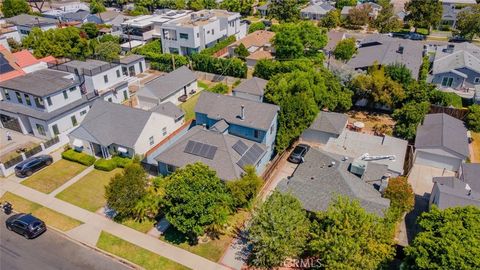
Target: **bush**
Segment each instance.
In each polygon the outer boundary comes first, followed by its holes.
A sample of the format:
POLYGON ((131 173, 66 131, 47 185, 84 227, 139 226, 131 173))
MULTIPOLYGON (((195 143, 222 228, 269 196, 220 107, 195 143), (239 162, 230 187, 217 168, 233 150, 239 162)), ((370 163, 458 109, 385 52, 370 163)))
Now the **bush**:
POLYGON ((228 58, 230 59, 217 58, 204 54, 195 54, 191 56, 193 69, 196 70, 211 73, 240 78, 246 78, 247 74, 247 67, 245 63, 241 60, 237 58, 228 58))
POLYGON ((96 169, 104 171, 111 171, 118 167, 114 159, 105 159, 101 158, 103 159, 99 159, 95 162, 94 167, 96 169))
POLYGON ((208 55, 212 55, 226 47, 236 41, 236 37, 233 35, 217 43, 213 46, 209 48, 207 48, 201 51, 200 54, 208 55))
POLYGON ((82 164, 86 166, 90 166, 94 164, 96 159, 94 157, 84 153, 74 151, 73 149, 71 149, 64 151, 62 154, 62 158, 71 161, 76 162, 82 164))
POLYGON ((129 158, 125 157, 115 156, 111 159, 114 160, 117 167, 120 168, 124 168, 133 163, 133 160, 129 158))
POLYGON ((173 67, 173 60, 175 63, 175 67, 178 68, 184 65, 188 65, 188 60, 186 57, 179 55, 165 54, 150 52, 145 52, 145 54, 143 54, 147 60, 149 60, 151 64, 151 68, 157 70, 165 72, 170 72, 174 70, 173 67))
POLYGON ((398 177, 396 178, 390 179, 386 190, 384 196, 390 200, 390 207, 395 213, 397 222, 402 218, 403 214, 413 210, 415 200, 413 190, 411 186, 408 182, 407 178, 403 177, 398 177))
POLYGON ((264 30, 266 29, 266 25, 261 21, 260 22, 252 23, 250 24, 248 28, 248 32, 249 34, 259 30, 264 30))
POLYGON ((224 94, 228 93, 228 86, 222 83, 219 83, 212 87, 207 89, 207 91, 214 92, 212 93, 224 94))
POLYGON ((418 80, 422 81, 426 81, 428 75, 430 64, 428 55, 427 55, 423 57, 422 64, 421 66, 418 80))
POLYGON ((466 119, 466 123, 468 128, 476 132, 480 132, 480 105, 477 105, 475 104, 469 107, 469 112, 466 119))

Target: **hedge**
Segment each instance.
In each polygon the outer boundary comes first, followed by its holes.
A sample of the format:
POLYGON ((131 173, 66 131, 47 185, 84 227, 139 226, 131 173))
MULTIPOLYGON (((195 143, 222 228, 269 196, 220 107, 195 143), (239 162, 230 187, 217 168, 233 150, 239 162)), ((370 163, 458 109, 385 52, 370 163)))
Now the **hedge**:
POLYGON ((219 51, 228 46, 236 41, 236 37, 233 35, 217 43, 213 46, 209 48, 207 48, 201 51, 200 54, 208 55, 212 55, 219 51))
POLYGON ((150 61, 150 64, 151 68, 157 70, 165 72, 170 72, 174 70, 173 67, 173 60, 175 63, 175 67, 178 68, 184 65, 187 65, 189 62, 187 57, 175 54, 165 54, 150 52, 146 52, 144 55, 146 59, 150 61), (173 59, 172 61, 172 57, 173 55, 173 59))
POLYGON ((226 76, 230 76, 240 78, 246 78, 247 74, 247 67, 245 63, 241 60, 237 58, 230 58, 226 59, 222 58, 216 58, 208 55, 202 54, 195 54, 191 56, 192 62, 192 66, 194 70, 200 71, 222 75, 226 76))
POLYGON ((418 80, 421 81, 426 81, 427 77, 428 77, 429 67, 430 67, 429 56, 427 55, 425 55, 422 60, 422 64, 420 68, 419 76, 418 80))
POLYGON ((117 167, 120 168, 124 168, 129 165, 133 162, 133 160, 129 158, 117 156, 115 156, 111 159, 114 160, 117 167))
POLYGON ((78 152, 72 149, 71 149, 64 151, 62 154, 62 158, 71 161, 76 162, 82 164, 86 166, 90 166, 94 164, 96 159, 94 157, 84 153, 78 152))
POLYGON ((111 171, 118 167, 117 166, 116 162, 112 159, 105 159, 101 158, 103 159, 99 159, 95 162, 94 167, 96 169, 104 171, 111 171))

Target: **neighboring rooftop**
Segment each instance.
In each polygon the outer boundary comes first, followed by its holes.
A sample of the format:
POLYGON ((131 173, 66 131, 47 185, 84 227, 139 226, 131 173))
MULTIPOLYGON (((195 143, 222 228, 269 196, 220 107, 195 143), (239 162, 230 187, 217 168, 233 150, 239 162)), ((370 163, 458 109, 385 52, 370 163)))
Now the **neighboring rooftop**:
POLYGON ((219 18, 229 18, 233 16, 240 18, 240 14, 235 12, 231 12, 224 10, 215 9, 207 10, 206 9, 195 12, 190 13, 189 16, 185 16, 168 22, 167 25, 173 25, 185 27, 193 27, 206 25, 219 18))
POLYGON ((461 168, 461 172, 460 179, 469 185, 472 189, 473 190, 480 192, 480 163, 462 163, 461 168))
POLYGON ((309 129, 313 130, 318 131, 339 135, 343 132, 348 121, 348 116, 344 114, 340 113, 330 112, 319 112, 317 116, 309 128, 309 129))
POLYGON ((435 114, 430 114, 426 115, 424 121, 418 125, 415 142, 415 148, 428 148, 443 147, 460 155, 465 157, 465 158, 469 156, 467 136, 467 130, 464 125, 463 121, 457 119, 444 113, 437 113, 435 114))
POLYGON ((333 10, 336 8, 335 7, 328 3, 321 1, 320 2, 316 2, 312 4, 310 4, 306 7, 302 9, 301 10, 302 13, 308 13, 325 15, 326 14, 331 10, 333 10))
POLYGON ((59 71, 48 69, 44 69, 13 78, 9 80, 0 82, 0 87, 7 88, 20 91, 26 93, 41 97, 49 95, 62 90, 68 89, 73 86, 77 85, 79 82, 73 79, 68 78, 66 77, 71 77, 71 74, 59 71))
POLYGON ((206 91, 203 91, 200 95, 199 99, 195 107, 195 112, 198 113, 206 114, 209 118, 219 120, 224 119, 227 123, 254 128, 266 131, 270 128, 275 117, 279 109, 279 107, 275 105, 253 101, 237 97, 218 94, 206 91), (241 115, 242 106, 244 106, 244 119, 242 120, 240 115, 241 115))
POLYGON ((351 162, 347 161, 342 161, 344 157, 311 148, 305 156, 305 162, 299 165, 290 179, 284 179, 278 184, 277 189, 282 192, 289 192, 300 200, 304 208, 309 211, 314 212, 326 210, 332 201, 339 195, 343 195, 359 201, 362 207, 369 212, 383 217, 385 211, 389 206, 390 200, 381 197, 380 192, 375 189, 372 185, 365 182, 359 177, 348 171, 351 162))
POLYGON ((472 205, 480 207, 480 195, 479 191, 473 189, 466 183, 462 181, 455 177, 434 177, 433 181, 438 188, 438 193, 435 192, 435 186, 434 188, 432 196, 434 196, 434 201, 437 206, 441 209, 445 209, 450 207, 465 206, 472 205))
POLYGON ((145 57, 141 55, 131 54, 123 57, 119 60, 121 64, 129 64, 138 61, 144 60, 145 58, 145 57))
POLYGON ((248 79, 239 84, 233 91, 238 92, 246 93, 258 96, 263 96, 265 88, 268 82, 269 81, 256 77, 252 77, 254 78, 248 79))
POLYGON ((257 50, 257 51, 253 53, 246 57, 247 60, 256 60, 269 59, 273 59, 273 54, 269 51, 261 50, 257 50))
POLYGON ((79 10, 79 11, 67 13, 63 14, 62 17, 64 20, 75 21, 82 21, 88 17, 88 16, 92 15, 93 16, 97 16, 93 14, 92 14, 88 11, 83 10, 79 10))
POLYGON ((56 24, 59 22, 55 19, 48 18, 44 17, 36 16, 25 14, 21 14, 16 16, 9 18, 6 19, 7 22, 17 25, 32 27, 41 25, 40 26, 56 24))
POLYGON ((247 49, 253 46, 257 47, 257 48, 270 44, 271 40, 275 35, 275 33, 270 31, 263 30, 259 30, 245 36, 245 37, 237 41, 230 45, 228 46, 231 47, 235 47, 241 45, 239 44, 243 44, 247 49))
POLYGON ((179 119, 183 117, 185 113, 183 110, 176 106, 171 102, 164 102, 150 109, 150 111, 158 113, 175 119, 179 119))
POLYGON ((93 76, 100 73, 108 70, 117 66, 119 64, 92 59, 88 59, 85 61, 74 60, 62 64, 55 67, 56 69, 64 71, 71 73, 75 73, 78 71, 79 75, 85 74, 83 75, 93 76))
POLYGON ((432 70, 432 74, 436 74, 448 72, 453 72, 460 73, 459 75, 463 77, 467 77, 468 75, 461 72, 457 69, 465 68, 465 67, 477 72, 480 73, 480 47, 467 42, 455 44, 450 44, 443 46, 437 46, 435 54, 435 58, 433 64, 432 70))
POLYGON ((250 163, 242 163, 243 157, 252 154, 253 159, 252 163, 257 164, 266 153, 265 146, 248 140, 231 135, 208 130, 201 126, 196 126, 191 129, 174 144, 155 158, 159 162, 171 165, 180 168, 188 164, 192 164, 196 162, 201 162, 207 165, 217 172, 218 177, 226 181, 240 178, 243 172, 243 166, 250 163), (194 154, 195 144, 209 150, 203 155, 201 152, 194 154), (237 146, 243 146, 238 149, 237 146))
POLYGON ((197 80, 194 73, 189 69, 185 65, 175 70, 146 83, 142 89, 137 93, 140 95, 156 99, 164 100, 171 96, 179 90, 184 88, 187 85, 197 80))

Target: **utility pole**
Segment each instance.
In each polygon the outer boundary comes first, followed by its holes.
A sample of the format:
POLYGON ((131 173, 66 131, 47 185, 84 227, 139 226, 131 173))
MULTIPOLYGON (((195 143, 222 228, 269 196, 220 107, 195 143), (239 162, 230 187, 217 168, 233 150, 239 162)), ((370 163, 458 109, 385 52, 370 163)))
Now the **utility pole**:
POLYGON ((132 50, 131 41, 131 28, 130 24, 127 24, 127 27, 128 31, 127 29, 129 44, 129 48, 130 52, 132 50))
POLYGON ((174 71, 176 69, 175 66, 175 61, 174 54, 171 54, 172 62, 172 66, 174 71))

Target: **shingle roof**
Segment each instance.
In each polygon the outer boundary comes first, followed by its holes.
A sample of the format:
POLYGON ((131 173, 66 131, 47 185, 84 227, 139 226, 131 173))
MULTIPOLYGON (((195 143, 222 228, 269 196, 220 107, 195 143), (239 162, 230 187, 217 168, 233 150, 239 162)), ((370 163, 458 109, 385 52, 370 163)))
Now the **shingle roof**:
POLYGON ((150 109, 150 111, 151 111, 177 119, 180 118, 185 115, 185 112, 181 109, 173 104, 172 102, 164 102, 150 109))
POLYGON ((222 133, 226 131, 229 127, 228 123, 224 120, 223 119, 219 121, 218 121, 208 129, 210 130, 222 133))
POLYGON ((279 107, 275 105, 253 101, 232 96, 228 96, 205 91, 203 91, 200 95, 199 99, 195 107, 195 112, 205 114, 210 118, 219 120, 224 119, 227 123, 259 129, 265 131, 269 129, 279 109, 279 107), (245 118, 244 120, 240 119, 241 109, 242 104, 244 106, 245 118))
POLYGON ((267 44, 268 42, 269 44, 271 40, 275 35, 275 33, 273 32, 268 31, 264 30, 259 30, 249 34, 243 38, 237 41, 230 45, 228 46, 231 47, 235 47, 241 45, 239 44, 243 44, 247 49, 252 46, 261 47, 267 44))
POLYGON ((341 161, 343 157, 311 148, 305 157, 305 162, 298 166, 293 176, 289 179, 284 179, 278 184, 277 189, 282 192, 289 192, 300 200, 306 210, 314 212, 325 210, 336 196, 340 195, 344 195, 359 201, 363 208, 369 212, 382 216, 384 212, 389 206, 389 200, 381 197, 381 194, 371 185, 364 182, 357 176, 349 172, 348 169, 351 163, 347 161, 341 161), (335 162, 332 166, 332 161, 335 162))
POLYGON ((0 82, 0 87, 8 88, 41 97, 47 96, 54 93, 67 89, 80 83, 76 80, 67 78, 64 77, 71 76, 71 74, 59 71, 48 69, 43 69, 37 71, 13 78, 9 80, 0 82))
POLYGON ((461 166, 461 172, 460 179, 465 182, 469 184, 473 191, 474 190, 478 192, 480 192, 480 163, 463 163, 461 166))
POLYGON ((185 66, 183 66, 163 76, 157 78, 145 84, 144 87, 137 92, 137 96, 145 96, 153 98, 157 98, 161 100, 161 101, 166 99, 179 90, 183 90, 183 87, 197 80, 194 73, 189 69, 185 66))
POLYGON ((232 180, 240 178, 243 170, 237 163, 241 158, 242 156, 233 149, 233 145, 239 141, 243 142, 248 148, 255 144, 264 151, 255 163, 256 163, 265 155, 266 151, 265 146, 248 140, 231 135, 204 129, 202 126, 196 126, 191 129, 173 145, 154 159, 157 161, 177 167, 180 167, 197 162, 201 162, 207 165, 216 171, 218 176, 223 180, 232 180), (212 159, 202 157, 184 152, 189 141, 193 141, 217 147, 217 149, 212 159))
POLYGON ((467 136, 467 130, 465 127, 463 122, 453 117, 443 113, 439 113, 435 114, 427 114, 422 124, 418 125, 415 143, 416 149, 427 148, 443 147, 460 155, 466 158, 469 154, 467 136))
MULTIPOLYGON (((64 19, 80 21, 82 21, 86 18, 91 15, 89 11, 85 11, 81 10, 80 11, 67 13, 63 14, 62 17, 64 19)), ((93 16, 95 16, 94 14, 93 16)))
POLYGON ((312 13, 317 14, 324 15, 331 10, 335 9, 335 7, 334 7, 328 3, 326 3, 320 2, 322 3, 317 3, 311 4, 301 10, 301 12, 306 13, 312 13))
POLYGON ((244 81, 237 86, 233 91, 237 92, 241 92, 255 95, 259 96, 263 96, 265 88, 268 82, 269 81, 256 77, 252 78, 244 81))
POLYGON ((17 25, 27 26, 30 27, 37 26, 40 24, 41 26, 45 25, 56 24, 58 21, 54 19, 43 17, 36 16, 25 14, 21 14, 16 16, 9 18, 6 19, 7 22, 17 25))
POLYGON ((468 68, 479 73, 480 73, 480 48, 472 44, 465 44, 461 43, 459 44, 451 44, 448 46, 453 46, 451 51, 445 46, 438 46, 436 51, 435 58, 433 64, 432 70, 432 74, 436 74, 448 72, 453 72, 457 69, 464 68, 468 68))
POLYGON ((325 132, 338 135, 342 133, 348 121, 348 116, 344 114, 332 112, 319 112, 317 116, 314 121, 309 128, 309 129, 317 131, 325 132))
POLYGON ((82 139, 89 139, 94 138, 96 143, 98 143, 104 146, 108 146, 114 143, 126 147, 133 148, 151 115, 151 112, 105 101, 98 98, 94 103, 79 127, 70 133, 71 136, 82 139), (89 134, 88 138, 85 138, 85 134, 89 134))
POLYGON ((463 206, 473 205, 480 206, 480 193, 470 188, 466 183, 461 181, 455 177, 434 177, 433 179, 434 185, 438 187, 438 193, 435 195, 437 199, 436 205, 441 209, 445 209, 450 207, 463 206))
POLYGON ((140 55, 133 54, 120 58, 120 63, 123 64, 129 64, 134 62, 139 61, 144 59, 144 56, 140 55))

